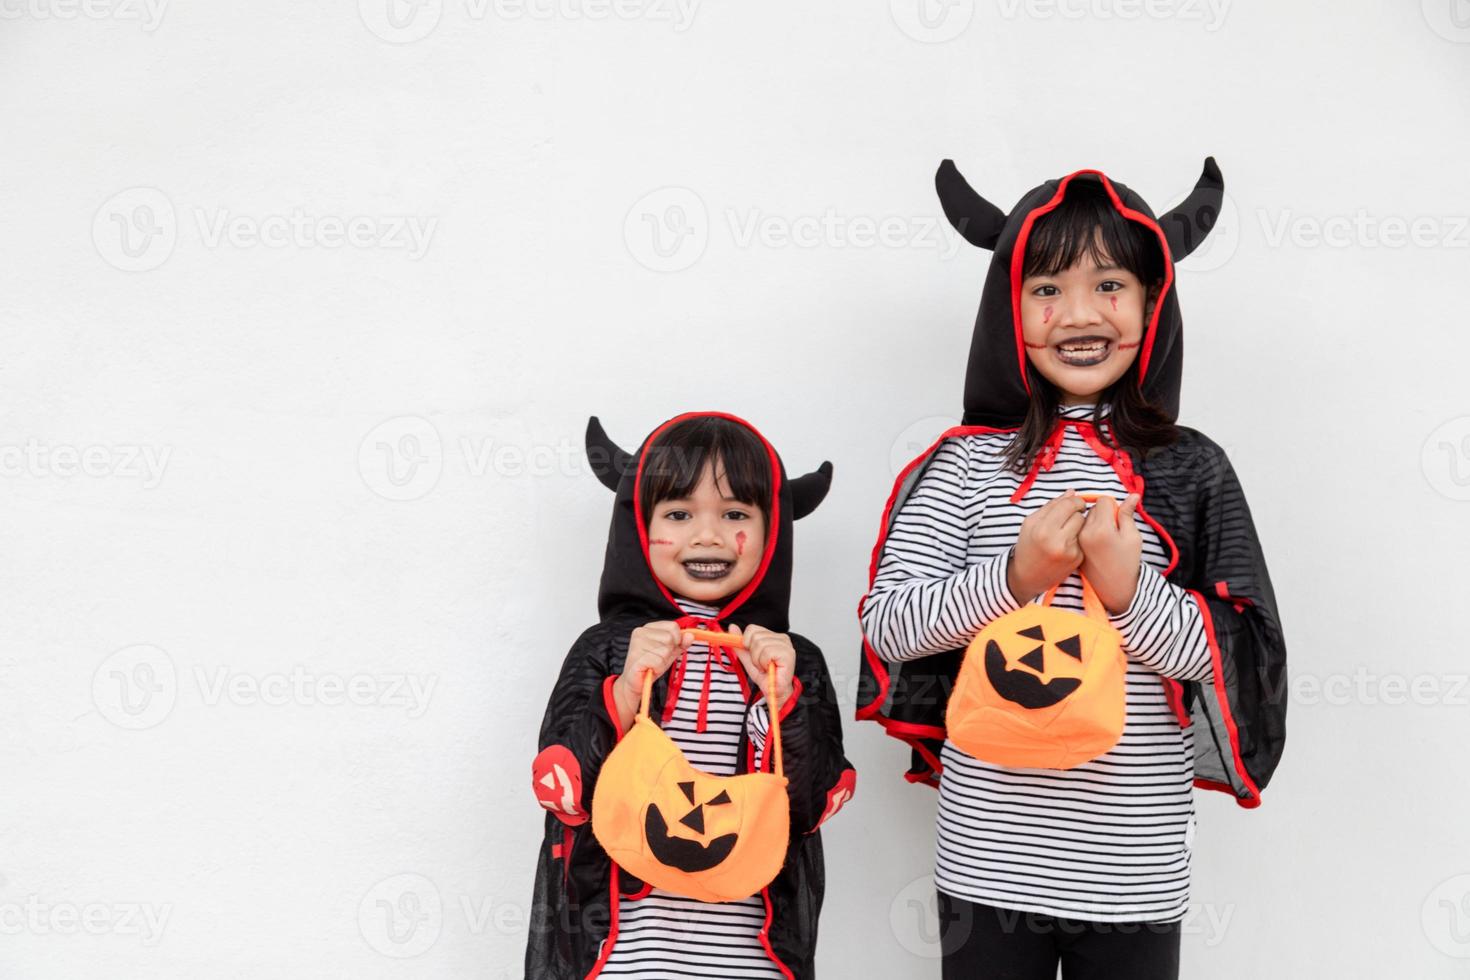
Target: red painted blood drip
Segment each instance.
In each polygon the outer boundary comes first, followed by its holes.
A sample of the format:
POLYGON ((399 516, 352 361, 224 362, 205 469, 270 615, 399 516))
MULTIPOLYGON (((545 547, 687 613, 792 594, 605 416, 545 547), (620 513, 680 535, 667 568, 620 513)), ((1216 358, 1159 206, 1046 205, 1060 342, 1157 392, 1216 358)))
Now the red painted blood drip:
POLYGON ((737 557, 742 556, 746 541, 748 535, 743 530, 736 533, 737 557))
POLYGON ((1053 312, 1053 307, 1048 306, 1043 309, 1044 317, 1043 322, 1048 324, 1053 312))
POLYGON ((1111 296, 1110 299, 1112 308, 1115 313, 1118 308, 1118 300, 1116 296, 1111 296))

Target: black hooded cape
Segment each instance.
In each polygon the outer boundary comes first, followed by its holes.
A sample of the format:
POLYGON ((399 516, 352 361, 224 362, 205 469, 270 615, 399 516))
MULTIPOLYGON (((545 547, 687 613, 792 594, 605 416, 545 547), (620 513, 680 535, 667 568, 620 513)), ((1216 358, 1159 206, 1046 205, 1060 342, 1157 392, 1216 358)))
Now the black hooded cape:
MULTIPOLYGON (((856 775, 843 753, 840 710, 822 652, 813 642, 788 630, 793 521, 813 511, 830 488, 831 464, 789 482, 777 453, 762 436, 771 462, 773 497, 762 565, 751 583, 723 604, 713 624, 686 615, 650 568, 647 535, 636 506, 637 477, 648 449, 668 426, 693 416, 719 416, 756 430, 741 419, 715 411, 679 415, 653 431, 635 456, 615 447, 594 416, 587 429, 587 452, 595 473, 616 494, 598 601, 600 621, 581 634, 565 658, 544 715, 532 777, 537 799, 547 810, 544 841, 539 851, 525 975, 536 980, 570 980, 598 975, 617 938, 617 894, 636 897, 648 887, 613 863, 591 832, 590 809, 601 764, 621 736, 611 686, 622 671, 632 630, 652 621, 675 620, 686 626, 758 625, 789 635, 796 651, 794 693, 781 708, 781 735, 790 802, 792 834, 783 868, 763 892, 767 913, 764 940, 768 957, 792 980, 812 977, 817 921, 825 884, 819 825, 852 796, 856 775)), ((654 684, 649 712, 656 717, 668 700, 671 676, 681 668, 678 662, 654 684)), ((754 750, 742 731, 739 772, 750 771, 754 750)), ((762 693, 752 684, 752 701, 762 693)))
MULTIPOLYGON (((1164 578, 1191 592, 1201 611, 1215 668, 1210 683, 1163 679, 1181 725, 1196 725, 1195 785, 1232 794, 1242 807, 1256 807, 1282 753, 1285 738, 1286 652, 1272 584, 1244 494, 1224 450, 1199 431, 1180 425, 1178 442, 1142 453, 1122 447, 1110 462, 1126 487, 1142 495, 1136 513, 1157 531, 1172 556, 1164 578)), ((1095 170, 1082 170, 1034 188, 1007 214, 974 191, 949 159, 941 163, 935 182, 947 218, 969 243, 992 251, 968 360, 962 424, 946 432, 899 474, 885 508, 870 566, 869 590, 875 578, 888 530, 935 450, 949 437, 1019 430, 1027 413, 1030 396, 1018 303, 1025 244, 1035 220, 1060 204, 1072 181, 1100 180, 1116 210, 1156 234, 1164 255, 1165 279, 1137 356, 1144 397, 1177 420, 1183 356, 1182 320, 1174 280, 1174 264, 1199 245, 1219 214, 1224 180, 1211 157, 1190 196, 1160 220, 1137 194, 1095 170)), ((964 651, 956 650, 901 663, 885 663, 864 639, 861 655, 857 718, 874 720, 914 749, 908 781, 938 785, 947 701, 964 651)))

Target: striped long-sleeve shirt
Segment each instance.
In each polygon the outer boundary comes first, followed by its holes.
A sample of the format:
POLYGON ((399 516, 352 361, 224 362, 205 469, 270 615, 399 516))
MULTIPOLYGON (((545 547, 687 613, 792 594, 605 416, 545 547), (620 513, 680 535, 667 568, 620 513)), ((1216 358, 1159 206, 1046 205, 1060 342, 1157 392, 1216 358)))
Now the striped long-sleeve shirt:
MULTIPOLYGON (((947 741, 943 748, 936 836, 936 886, 948 895, 1002 907, 1098 921, 1171 921, 1184 917, 1188 901, 1193 834, 1193 729, 1180 727, 1160 678, 1208 680, 1213 665, 1199 610, 1187 592, 1162 578, 1169 558, 1155 530, 1135 514, 1143 542, 1139 586, 1128 608, 1109 619, 1121 633, 1127 661, 1125 726, 1119 742, 1105 754, 1072 769, 1007 768, 977 760, 947 741)), ((982 627, 1020 605, 1007 585, 1007 565, 1024 517, 1067 490, 1107 493, 1120 502, 1126 491, 1120 478, 1083 437, 1093 406, 1061 407, 1062 440, 1051 469, 1038 468, 1034 484, 1014 503, 1023 476, 1001 466, 1012 433, 991 433, 949 438, 935 452, 889 529, 862 616, 864 635, 881 658, 898 661, 965 647, 982 627)), ((1074 573, 1059 586, 1054 606, 1081 610, 1081 577, 1074 573)))
MULTIPOLYGON (((767 915, 760 894, 738 902, 707 903, 654 888, 645 897, 620 900, 618 938, 599 977, 634 977, 643 980, 684 980, 707 977, 752 978, 779 978, 784 975, 768 957, 758 936, 767 915)), ((690 646, 674 712, 662 728, 693 766, 715 776, 736 773, 742 724, 756 749, 756 766, 762 764, 767 723, 765 703, 758 700, 749 710, 739 676, 712 658, 707 645, 697 641, 690 646), (698 731, 698 713, 706 672, 710 676, 705 731, 698 731)), ((719 609, 679 598, 678 602, 686 614, 713 618, 719 609)))

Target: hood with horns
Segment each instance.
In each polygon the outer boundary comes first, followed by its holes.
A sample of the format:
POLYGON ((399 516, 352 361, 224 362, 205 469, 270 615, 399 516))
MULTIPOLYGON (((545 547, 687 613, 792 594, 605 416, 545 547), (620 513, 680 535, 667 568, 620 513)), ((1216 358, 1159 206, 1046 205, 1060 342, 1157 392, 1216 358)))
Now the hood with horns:
POLYGON ((586 436, 588 460, 600 481, 616 493, 598 599, 601 620, 624 616, 646 617, 646 621, 679 618, 684 614, 667 588, 652 574, 646 528, 639 518, 636 489, 643 462, 651 446, 671 425, 696 417, 721 417, 750 429, 765 447, 771 464, 773 496, 769 506, 770 520, 760 569, 750 583, 736 595, 727 598, 716 619, 744 625, 754 623, 778 632, 787 632, 793 549, 793 521, 813 512, 827 494, 832 476, 832 463, 824 462, 817 470, 788 481, 781 459, 769 442, 748 421, 720 412, 691 412, 672 418, 653 431, 634 454, 624 451, 611 441, 595 416, 589 419, 586 436))
POLYGON ((1177 419, 1183 358, 1182 320, 1174 278, 1174 264, 1198 247, 1218 219, 1223 197, 1223 178, 1211 156, 1189 197, 1159 219, 1138 194, 1096 170, 1082 170, 1047 182, 1027 192, 1008 214, 975 192, 950 160, 944 160, 935 175, 936 188, 947 219, 969 243, 994 253, 983 288, 967 365, 963 424, 1013 428, 1024 422, 1030 400, 1019 308, 1022 269, 1028 236, 1036 220, 1058 206, 1075 181, 1099 180, 1118 213, 1148 229, 1160 241, 1166 275, 1138 355, 1143 395, 1173 419, 1177 419))

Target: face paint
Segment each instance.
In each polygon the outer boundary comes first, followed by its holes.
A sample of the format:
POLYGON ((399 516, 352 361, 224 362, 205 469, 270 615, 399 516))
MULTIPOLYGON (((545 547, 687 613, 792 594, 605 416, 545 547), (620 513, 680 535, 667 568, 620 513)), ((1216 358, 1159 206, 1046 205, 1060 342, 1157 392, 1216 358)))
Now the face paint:
POLYGON ((1118 300, 1116 294, 1110 297, 1112 309, 1115 313, 1118 309, 1118 300))
POLYGON ((673 541, 665 539, 650 539, 650 545, 674 545, 673 541))
POLYGON ((737 557, 742 556, 746 541, 747 535, 745 531, 740 531, 736 533, 737 557))
POLYGON ((1049 306, 1046 306, 1043 311, 1044 315, 1043 324, 1048 323, 1053 313, 1053 307, 1049 306))
POLYGON ((1137 342, 1127 343, 1119 343, 1118 345, 1119 349, 1129 349, 1136 348, 1141 346, 1142 340, 1137 342))

